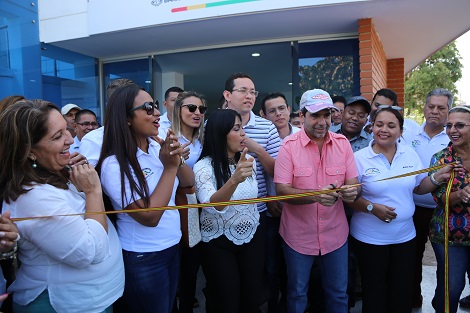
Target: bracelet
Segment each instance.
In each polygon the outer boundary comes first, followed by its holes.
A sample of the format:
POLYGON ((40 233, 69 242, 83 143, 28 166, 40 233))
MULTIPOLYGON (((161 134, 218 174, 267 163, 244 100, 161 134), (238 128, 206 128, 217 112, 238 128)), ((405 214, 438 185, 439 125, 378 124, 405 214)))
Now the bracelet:
POLYGON ((0 254, 0 261, 6 260, 9 259, 13 259, 17 251, 17 244, 16 241, 12 251, 7 252, 3 253, 0 254))
POLYGON ((435 172, 431 174, 430 177, 431 183, 435 185, 435 186, 439 186, 445 183, 446 182, 439 183, 441 182, 439 182, 434 178, 435 172))

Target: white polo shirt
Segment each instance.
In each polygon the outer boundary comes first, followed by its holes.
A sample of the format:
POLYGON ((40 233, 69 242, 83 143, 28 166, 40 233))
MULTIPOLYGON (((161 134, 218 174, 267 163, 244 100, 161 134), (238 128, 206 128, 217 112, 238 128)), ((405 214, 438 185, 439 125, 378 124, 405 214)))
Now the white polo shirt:
MULTIPOLYGON (((197 162, 201 154, 202 150, 202 145, 198 138, 196 138, 188 147, 190 150, 189 158, 184 162, 191 168, 193 168, 195 163, 197 162)), ((189 142, 189 140, 185 138, 185 137, 181 135, 178 139, 178 140, 181 144, 185 144, 189 142)))
POLYGON ((413 189, 418 186, 426 174, 411 176, 388 181, 376 182, 374 181, 381 179, 422 169, 423 165, 417 154, 410 148, 404 145, 398 144, 396 153, 390 165, 386 159, 382 154, 376 154, 372 149, 373 139, 368 147, 354 153, 355 160, 358 172, 358 178, 360 183, 365 183, 362 187, 362 197, 372 203, 376 203, 386 205, 395 208, 395 213, 397 213, 397 218, 393 219, 391 223, 386 223, 379 219, 373 214, 364 212, 354 211, 350 227, 350 232, 353 237, 362 242, 370 244, 383 245, 401 243, 411 240, 416 236, 415 228, 412 219, 415 208, 413 200, 413 189))
POLYGON ((71 154, 72 153, 75 152, 79 152, 80 142, 80 141, 76 135, 73 139, 74 139, 74 141, 72 145, 71 145, 69 150, 71 154))
POLYGON ((99 128, 92 131, 88 133, 82 138, 79 149, 79 152, 86 157, 89 163, 95 167, 97 164, 100 156, 104 133, 104 126, 99 127, 99 128))
MULTIPOLYGON (((117 220, 118 232, 122 247, 124 250, 136 252, 147 252, 160 251, 175 245, 179 243, 181 237, 180 222, 179 214, 178 210, 166 210, 163 214, 157 226, 155 227, 148 227, 139 223, 127 214, 117 214, 117 220)), ((120 167, 114 155, 103 160, 101 171, 101 182, 103 187, 103 191, 108 195, 115 210, 122 210, 121 193, 120 167)), ((163 171, 163 165, 159 159, 159 155, 160 147, 158 143, 149 139, 149 149, 148 154, 139 149, 137 152, 137 159, 147 181, 149 192, 152 193, 155 189, 159 181, 163 171)), ((133 200, 128 180, 125 178, 124 208, 141 198, 135 193, 133 200)), ((178 183, 177 177, 174 182, 173 191, 168 206, 175 206, 175 194, 178 183)), ((135 182, 137 180, 134 175, 135 182)))
POLYGON ((164 114, 160 116, 159 124, 160 124, 158 137, 163 138, 161 139, 165 140, 169 128, 171 128, 171 124, 172 124, 168 118, 168 112, 165 112, 164 114))
MULTIPOLYGON (((410 146, 417 153, 425 167, 429 167, 432 156, 436 153, 447 147, 450 141, 446 133, 445 129, 440 133, 431 138, 427 134, 424 130, 426 123, 419 127, 416 131, 408 132, 402 136, 404 136, 406 145, 410 146)), ((414 201, 416 205, 433 209, 437 206, 430 192, 429 194, 421 195, 414 194, 414 201)))

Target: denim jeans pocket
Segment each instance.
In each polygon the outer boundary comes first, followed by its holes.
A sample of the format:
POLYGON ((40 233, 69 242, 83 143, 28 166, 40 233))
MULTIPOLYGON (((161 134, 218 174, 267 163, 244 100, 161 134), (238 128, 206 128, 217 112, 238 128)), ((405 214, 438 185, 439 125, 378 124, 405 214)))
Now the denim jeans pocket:
POLYGON ((123 253, 124 263, 128 265, 134 265, 143 264, 147 262, 149 262, 159 253, 157 252, 135 252, 127 251, 123 250, 123 253))

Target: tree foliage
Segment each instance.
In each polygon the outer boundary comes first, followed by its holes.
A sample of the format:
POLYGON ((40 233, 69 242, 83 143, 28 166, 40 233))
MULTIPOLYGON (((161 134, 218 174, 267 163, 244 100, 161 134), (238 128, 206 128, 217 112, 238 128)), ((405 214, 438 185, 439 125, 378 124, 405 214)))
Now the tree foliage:
POLYGON ((405 106, 408 116, 415 119, 419 123, 422 118, 422 114, 425 102, 426 95, 432 90, 438 88, 443 88, 447 89, 455 95, 457 94, 456 82, 462 77, 462 68, 461 57, 454 41, 431 56, 410 72, 405 77, 405 106))
POLYGON ((300 76, 299 89, 302 93, 308 90, 318 88, 325 90, 331 95, 341 95, 347 98, 352 96, 353 84, 353 60, 352 56, 332 56, 323 58, 314 64, 310 65, 299 66, 299 74, 300 76))

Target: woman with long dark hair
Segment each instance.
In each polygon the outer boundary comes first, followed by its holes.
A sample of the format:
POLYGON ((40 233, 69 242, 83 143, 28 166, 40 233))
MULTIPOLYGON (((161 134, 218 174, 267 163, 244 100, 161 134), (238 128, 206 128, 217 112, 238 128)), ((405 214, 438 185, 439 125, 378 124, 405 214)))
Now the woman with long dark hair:
MULTIPOLYGON (((202 265, 207 281, 209 300, 214 305, 216 312, 237 313, 242 312, 247 313, 258 312, 263 273, 264 257, 263 234, 259 227, 259 214, 255 203, 238 205, 207 207, 202 209, 200 220, 201 224, 202 246, 202 265)), ((256 198, 258 191, 256 177, 256 165, 253 158, 246 159, 248 149, 245 146, 245 134, 242 127, 240 115, 231 109, 218 110, 211 115, 206 125, 204 145, 200 159, 194 166, 196 194, 200 203, 218 202, 239 199, 256 198)))
MULTIPOLYGON (((152 208, 173 205, 178 180, 177 175, 184 178, 187 173, 189 186, 193 184, 193 175, 191 170, 185 163, 182 154, 184 146, 180 144, 171 129, 164 141, 158 138, 159 118, 158 103, 146 92, 136 85, 126 85, 117 89, 110 97, 106 111, 102 151, 98 164, 104 192, 108 195, 115 210, 152 208)), ((122 244, 126 279, 124 297, 130 309, 134 312, 155 312, 162 313, 171 312, 176 291, 178 277, 179 259, 178 246, 181 236, 179 214, 177 210, 161 210, 157 211, 146 211, 117 215, 118 234, 122 244)))

